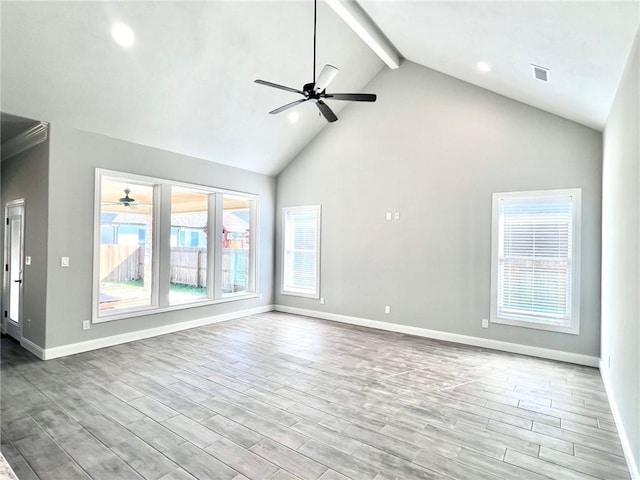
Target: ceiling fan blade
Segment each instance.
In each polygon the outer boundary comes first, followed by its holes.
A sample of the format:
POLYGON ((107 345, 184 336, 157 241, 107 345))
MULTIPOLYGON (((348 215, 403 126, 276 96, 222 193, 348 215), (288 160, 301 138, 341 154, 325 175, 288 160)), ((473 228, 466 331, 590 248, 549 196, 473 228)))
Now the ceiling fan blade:
POLYGON ((293 107, 310 99, 304 98, 299 100, 292 102, 280 107, 269 112, 271 114, 276 114, 293 107))
POLYGON ((301 91, 290 87, 288 87, 270 82, 258 79, 254 81, 256 83, 274 88, 275 88, 303 95, 305 94, 301 91))
POLYGON ((375 102, 377 98, 376 94, 350 93, 341 93, 329 94, 327 93, 322 97, 334 100, 354 101, 367 102, 375 102))
POLYGON ((334 113, 327 104, 326 104, 321 100, 317 100, 316 104, 318 108, 329 123, 334 122, 338 120, 337 116, 334 113))
POLYGON ((326 64, 320 73, 315 83, 314 92, 319 93, 325 90, 326 88, 338 73, 338 69, 336 67, 326 64))

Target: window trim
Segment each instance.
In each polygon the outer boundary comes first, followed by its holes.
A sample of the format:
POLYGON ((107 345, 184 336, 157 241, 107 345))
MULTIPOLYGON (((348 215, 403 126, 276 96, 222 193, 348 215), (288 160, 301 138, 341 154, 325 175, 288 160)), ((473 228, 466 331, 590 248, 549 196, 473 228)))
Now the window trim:
POLYGON ((118 180, 131 181, 141 184, 154 187, 152 216, 153 220, 152 229, 152 270, 157 272, 159 267, 159 254, 158 215, 159 190, 153 178, 128 173, 96 169, 95 175, 94 222, 93 255, 92 261, 93 265, 92 306, 92 323, 100 323, 106 321, 150 314, 159 308, 159 283, 156 278, 152 278, 151 295, 151 301, 149 306, 133 307, 120 309, 115 313, 100 316, 99 300, 100 296, 100 256, 101 234, 101 218, 102 178, 107 177, 118 180))
POLYGON ((281 294, 285 295, 316 299, 320 298, 321 242, 321 205, 307 205, 303 206, 283 207, 282 212, 282 225, 281 278, 281 294), (287 237, 286 233, 287 225, 287 216, 288 212, 303 211, 310 211, 314 211, 316 215, 316 222, 317 226, 316 233, 316 250, 315 254, 316 260, 316 281, 314 293, 308 293, 291 290, 287 290, 285 285, 286 283, 285 278, 286 272, 285 268, 286 260, 287 237))
MULTIPOLYGON (((95 173, 94 198, 93 255, 92 262, 93 274, 91 320, 93 324, 173 311, 219 304, 248 299, 259 298, 259 276, 257 259, 258 251, 258 217, 260 196, 249 192, 237 191, 204 185, 177 181, 127 172, 96 168, 95 173), (211 266, 207 279, 212 281, 213 289, 208 288, 208 297, 204 299, 182 304, 169 305, 168 299, 160 298, 160 283, 162 263, 160 250, 162 242, 161 238, 163 225, 171 215, 170 187, 180 187, 203 191, 210 194, 209 204, 210 208, 209 225, 222 224, 222 195, 226 194, 243 197, 252 200, 251 219, 251 282, 252 291, 217 296, 222 283, 215 281, 217 268, 221 263, 217 257, 218 248, 208 248, 208 260, 211 266), (101 195, 103 177, 149 185, 156 185, 154 196, 152 241, 154 278, 152 284, 152 306, 123 308, 113 313, 101 313, 99 309, 100 279, 101 195), (220 204, 220 216, 217 209, 213 211, 211 207, 220 204)), ((215 233, 208 242, 208 246, 221 245, 222 235, 221 231, 215 233)), ((166 244, 170 244, 170 227, 169 238, 164 239, 166 244)))
POLYGON ((490 318, 491 323, 522 327, 555 332, 579 335, 580 331, 580 292, 581 238, 581 188, 576 188, 565 189, 543 190, 494 193, 492 199, 491 262, 490 318), (529 321, 524 314, 520 319, 497 317, 498 303, 499 238, 499 203, 501 199, 510 198, 552 197, 554 196, 573 196, 572 237, 571 276, 571 290, 570 299, 571 317, 569 326, 547 324, 534 320, 536 317, 530 317, 529 321))

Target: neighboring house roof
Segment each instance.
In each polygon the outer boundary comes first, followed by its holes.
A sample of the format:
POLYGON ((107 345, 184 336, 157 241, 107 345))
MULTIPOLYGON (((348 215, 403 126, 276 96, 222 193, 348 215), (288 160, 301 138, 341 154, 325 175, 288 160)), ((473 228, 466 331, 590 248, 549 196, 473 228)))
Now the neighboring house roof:
MULTIPOLYGON (((223 214, 223 224, 226 230, 232 232, 244 232, 248 230, 250 226, 250 215, 249 211, 243 210, 225 211, 223 214)), ((171 219, 172 227, 181 227, 199 229, 205 228, 207 224, 207 214, 203 212, 199 213, 179 214, 172 214, 171 219)), ((102 224, 120 225, 123 224, 134 224, 143 225, 147 223, 146 219, 146 215, 133 213, 102 213, 101 220, 102 224)))
POLYGON ((223 214, 223 224, 226 229, 230 232, 245 232, 249 229, 250 225, 249 220, 249 212, 245 210, 240 210, 236 211, 225 211, 223 214))
POLYGON ((142 214, 130 213, 102 213, 101 218, 101 224, 138 224, 145 225, 147 221, 146 215, 142 214))
POLYGON ((206 227, 207 223, 207 212, 201 212, 199 213, 173 214, 171 216, 171 223, 172 227, 179 227, 194 228, 201 229, 206 227))

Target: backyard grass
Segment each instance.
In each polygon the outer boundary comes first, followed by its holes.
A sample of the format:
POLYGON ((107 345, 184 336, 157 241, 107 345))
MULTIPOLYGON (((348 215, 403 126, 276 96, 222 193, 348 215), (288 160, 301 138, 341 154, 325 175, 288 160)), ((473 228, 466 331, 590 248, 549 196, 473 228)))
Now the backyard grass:
MULTIPOLYGON (((170 291, 172 292, 195 296, 206 296, 207 292, 206 287, 197 287, 183 284, 171 283, 170 286, 170 291)), ((143 279, 135 280, 120 282, 114 282, 110 285, 117 286, 123 288, 134 288, 138 289, 143 287, 143 279)))

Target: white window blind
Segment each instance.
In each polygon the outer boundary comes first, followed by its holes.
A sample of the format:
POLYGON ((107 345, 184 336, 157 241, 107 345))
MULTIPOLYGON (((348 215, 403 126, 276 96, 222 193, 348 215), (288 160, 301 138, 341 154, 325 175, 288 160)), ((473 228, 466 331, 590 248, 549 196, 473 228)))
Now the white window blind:
POLYGON ((524 192, 520 194, 497 194, 494 198, 494 230, 497 222, 497 232, 494 231, 494 294, 491 320, 501 323, 536 325, 541 328, 572 331, 576 334, 579 302, 576 273, 578 245, 577 230, 579 226, 576 221, 579 207, 579 190, 543 192, 524 192))
POLYGON ((282 293, 315 298, 319 298, 319 245, 320 223, 320 205, 314 206, 288 207, 283 209, 283 222, 284 226, 283 243, 283 264, 282 293))

